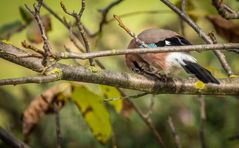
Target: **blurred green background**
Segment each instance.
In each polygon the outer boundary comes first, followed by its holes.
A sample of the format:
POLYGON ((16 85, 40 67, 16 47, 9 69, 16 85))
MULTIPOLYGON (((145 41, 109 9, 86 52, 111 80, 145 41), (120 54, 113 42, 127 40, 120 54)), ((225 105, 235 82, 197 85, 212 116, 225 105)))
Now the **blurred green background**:
MULTIPOLYGON (((174 147, 167 122, 168 117, 171 115, 181 141, 182 147, 192 147, 197 148, 201 147, 199 137, 200 120, 199 111, 199 103, 196 96, 176 95, 162 95, 155 96, 155 103, 151 117, 161 135, 166 143, 170 147, 174 147)), ((208 147, 223 148, 239 148, 239 140, 229 141, 229 137, 239 132, 239 101, 233 97, 225 96, 206 96, 206 109, 207 119, 205 127, 205 133, 206 143, 208 147)), ((33 84, 10 86, 0 86, 0 126, 4 127, 15 134, 18 138, 22 139, 21 128, 21 115, 30 102, 44 90, 60 82, 39 85, 33 84)), ((120 148, 140 147, 149 148, 159 147, 157 142, 148 128, 137 114, 133 112, 128 120, 111 110, 111 118, 117 143, 120 148)), ((99 147, 112 147, 111 142, 105 145, 99 144, 92 135, 76 106, 69 102, 60 112, 63 143, 63 147, 82 147, 86 148, 99 147)), ((151 14, 144 13, 121 18, 131 30, 137 34, 145 29, 152 28, 166 28, 171 29, 180 33, 180 20, 174 12, 170 11, 151 14)), ((104 26, 102 35, 90 40, 91 51, 101 50, 122 49, 126 48, 131 38, 118 25, 117 21, 112 21, 104 26)), ((33 133, 30 145, 35 148, 46 147, 55 147, 55 125, 54 116, 48 115, 42 119, 33 133)), ((107 19, 112 19, 114 14, 120 15, 138 11, 169 10, 158 0, 125 0, 110 11, 107 19)), ((23 22, 19 12, 19 6, 23 7, 25 3, 32 7, 34 0, 1 0, 0 5, 0 26, 19 20, 23 22)), ((81 21, 93 32, 97 31, 101 16, 98 10, 107 6, 113 0, 87 0, 86 9, 81 21)), ((193 6, 191 12, 195 18, 200 27, 207 33, 211 32, 215 30, 208 20, 204 16, 217 13, 212 5, 210 0, 206 1, 191 1, 193 6)), ((60 22, 50 15, 52 22, 52 31, 48 33, 51 44, 55 50, 64 50, 64 45, 76 50, 69 39, 69 33, 60 22)), ((215 56, 210 52, 205 52, 201 53, 193 52, 193 54, 201 64, 212 70, 217 77, 225 77, 224 71, 215 56)), ((8 78, 35 75, 36 73, 1 59, 0 60, 1 69, 0 78, 8 78)), ((115 57, 107 57, 98 59, 110 70, 115 71, 125 71, 129 72, 125 65, 123 56, 117 56, 115 57)), ((195 44, 203 43, 196 33, 185 23, 185 37, 195 44)), ((61 16, 65 16, 67 20, 72 21, 74 20, 65 14, 61 8, 58 0, 46 0, 45 2, 61 16)), ((225 52, 227 58, 234 72, 239 74, 238 55, 231 53, 225 52)), ((26 39, 27 29, 10 37, 10 42, 16 46, 21 47, 21 42, 26 39)), ((146 113, 150 102, 150 96, 146 96, 133 101, 146 113)), ((81 0, 62 0, 68 9, 78 11, 81 6, 81 0)), ((227 3, 239 9, 238 2, 232 0, 227 3)), ((136 94, 137 91, 124 90, 129 95, 136 94)), ((85 84, 90 88, 98 89, 94 84, 85 84)), ((219 42, 226 42, 220 36, 216 36, 219 42)), ((41 14, 49 13, 43 8, 41 14)), ((5 144, 0 142, 0 147, 7 147, 5 144)), ((85 60, 80 62, 87 64, 85 60)), ((176 0, 171 2, 177 3, 176 0)), ((40 47, 43 45, 35 45, 40 47)))

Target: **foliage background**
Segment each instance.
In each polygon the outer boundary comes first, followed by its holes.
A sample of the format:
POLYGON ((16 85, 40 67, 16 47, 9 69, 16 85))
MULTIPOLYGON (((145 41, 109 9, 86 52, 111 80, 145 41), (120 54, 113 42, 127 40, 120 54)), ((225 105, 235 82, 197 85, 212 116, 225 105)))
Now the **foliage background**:
MULTIPOLYGON (((197 96, 173 95, 157 95, 155 98, 155 104, 153 110, 152 118, 157 127, 167 144, 173 146, 172 139, 167 122, 168 117, 172 116, 174 122, 182 143, 183 147, 200 147, 199 134, 200 121, 199 112, 199 104, 197 100, 197 96)), ((239 132, 238 99, 227 96, 206 96, 206 106, 207 118, 205 130, 206 130, 206 142, 209 147, 216 147, 220 148, 229 147, 235 148, 239 147, 239 141, 229 141, 227 138, 239 132)), ((21 139, 21 114, 31 101, 43 91, 53 85, 61 82, 40 85, 32 84, 17 86, 8 86, 0 87, 0 126, 6 128, 11 131, 21 139)), ((156 141, 147 127, 142 121, 138 115, 133 112, 128 120, 112 110, 110 112, 115 135, 119 147, 138 147, 153 148, 158 146, 156 141)), ((69 103, 60 111, 61 123, 61 127, 64 147, 111 147, 111 142, 105 145, 101 145, 95 140, 83 119, 79 111, 73 103, 69 103)), ((180 20, 172 11, 167 13, 145 14, 135 15, 123 18, 124 22, 133 32, 138 33, 147 28, 168 28, 180 32, 180 20)), ((92 50, 125 49, 131 38, 119 27, 115 21, 113 21, 104 27, 103 34, 99 40, 91 40, 91 46, 92 50)), ((55 143, 55 129, 54 118, 51 114, 42 119, 33 134, 31 144, 34 147, 54 147, 55 143)), ((126 0, 111 10, 108 19, 112 18, 113 13, 119 15, 137 11, 160 10, 170 10, 158 0, 139 0, 126 0)), ((19 6, 23 6, 25 2, 30 5, 35 1, 31 0, 1 0, 0 5, 0 26, 16 20, 21 20, 19 12, 19 6)), ((89 0, 87 4, 86 10, 82 18, 83 23, 92 31, 96 31, 100 20, 100 14, 97 10, 103 8, 113 1, 109 0, 89 0)), ((214 30, 209 21, 205 19, 205 15, 216 14, 216 12, 210 1, 191 1, 194 7, 191 12, 200 26, 206 32, 210 32, 214 30)), ((58 50, 63 50, 63 44, 73 48, 68 36, 68 31, 55 18, 51 16, 53 26, 49 36, 52 45, 58 50)), ((0 79, 30 75, 36 74, 29 70, 0 59, 1 70, 0 75, 0 79)), ((210 52, 203 53, 193 53, 200 63, 210 69, 214 70, 217 77, 224 77, 223 71, 215 56, 210 52)), ((106 66, 106 68, 115 71, 128 71, 125 65, 123 56, 99 58, 106 66)), ((191 28, 185 25, 185 36, 193 43, 198 44, 203 42, 191 28)), ((238 56, 230 53, 226 53, 227 58, 235 73, 239 73, 238 60, 238 56)), ((61 16, 66 16, 68 20, 72 20, 70 17, 65 15, 60 6, 59 1, 46 0, 46 3, 50 6, 61 16)), ((20 47, 21 41, 26 40, 26 30, 13 36, 10 40, 13 44, 20 47)), ((79 0, 63 0, 64 4, 71 10, 79 10, 81 1, 79 0)), ((148 109, 150 96, 146 96, 134 101, 145 111, 148 109)), ((85 84, 89 89, 98 91, 99 87, 92 84, 85 84)), ((232 6, 239 7, 238 2, 234 1, 227 1, 232 6)), ((130 95, 138 93, 135 91, 125 90, 126 93, 130 95)), ((217 36, 218 42, 226 42, 218 36, 217 36)), ((0 147, 5 147, 7 146, 0 142, 0 147)), ((41 13, 46 14, 45 9, 41 13)))

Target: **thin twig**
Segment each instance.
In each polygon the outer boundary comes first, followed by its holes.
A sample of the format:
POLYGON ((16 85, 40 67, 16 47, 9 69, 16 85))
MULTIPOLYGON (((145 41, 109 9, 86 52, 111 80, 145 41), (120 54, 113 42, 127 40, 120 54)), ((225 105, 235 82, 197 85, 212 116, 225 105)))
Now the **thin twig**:
POLYGON ((154 135, 156 139, 160 146, 160 148, 166 148, 166 147, 162 138, 160 134, 157 130, 153 122, 152 123, 152 119, 144 115, 144 114, 140 109, 139 107, 134 104, 131 100, 128 100, 133 107, 134 109, 143 120, 149 128, 154 135))
POLYGON ((81 45, 79 45, 74 37, 72 30, 73 29, 70 29, 70 33, 69 37, 74 46, 81 52, 84 53, 85 52, 84 49, 81 49, 83 48, 79 46, 81 45))
MULTIPOLYGON (((68 11, 62 1, 61 4, 60 2, 62 8, 66 14, 67 14, 75 18, 77 27, 80 32, 84 45, 85 49, 86 49, 86 53, 90 53, 90 48, 88 40, 86 35, 85 30, 81 22, 81 18, 85 9, 85 0, 82 0, 82 6, 79 13, 71 12, 68 11)), ((94 66, 93 59, 91 58, 89 58, 89 62, 91 66, 94 66)))
POLYGON ((2 79, 0 79, 0 86, 7 85, 16 85, 21 84, 32 83, 36 83, 40 84, 43 83, 47 83, 59 80, 60 78, 61 80, 61 77, 57 75, 53 74, 45 76, 35 76, 31 77, 31 76, 19 78, 2 79))
POLYGON ((239 11, 235 11, 227 5, 222 2, 224 1, 220 0, 212 0, 212 3, 217 10, 219 14, 223 17, 227 19, 238 19, 239 17, 239 11))
POLYGON ((24 48, 29 49, 33 51, 42 55, 44 55, 44 51, 41 50, 32 45, 28 44, 25 40, 21 43, 24 48))
MULTIPOLYGON (((204 32, 202 30, 189 16, 184 13, 170 2, 171 1, 165 0, 159 0, 162 2, 166 5, 176 13, 186 22, 194 29, 203 40, 209 44, 213 44, 213 42, 208 35, 204 32)), ((216 55, 225 71, 226 71, 227 75, 229 76, 233 75, 233 73, 230 66, 229 65, 226 59, 225 60, 225 55, 221 52, 217 50, 215 50, 213 51, 215 55, 216 55)))
MULTIPOLYGON (((139 107, 137 107, 133 101, 129 99, 126 99, 126 100, 133 108, 136 112, 141 118, 144 122, 149 128, 150 130, 153 134, 159 144, 161 148, 165 148, 165 145, 163 140, 161 136, 157 130, 155 126, 150 117, 145 116, 143 112, 141 111, 139 107)), ((118 88, 118 89, 120 92, 122 96, 122 97, 126 97, 126 95, 122 89, 118 88)))
POLYGON ((12 135, 7 131, 3 128, 1 126, 0 129, 0 139, 10 147, 15 148, 30 148, 30 147, 18 139, 12 135))
POLYGON ((68 29, 70 28, 70 26, 67 22, 63 21, 65 20, 63 19, 55 12, 45 3, 43 1, 42 6, 50 13, 59 21, 68 29))
POLYGON ((121 3, 122 2, 124 1, 122 0, 117 0, 111 3, 107 6, 104 8, 99 10, 100 13, 101 11, 101 20, 99 24, 99 28, 98 31, 97 31, 90 36, 93 37, 101 33, 103 29, 103 26, 108 23, 107 18, 108 14, 112 8, 121 3))
POLYGON ((180 139, 178 135, 175 127, 171 117, 168 118, 168 123, 172 134, 174 139, 175 145, 176 148, 181 148, 180 139))
POLYGON ((198 100, 200 104, 200 138, 201 146, 202 148, 206 148, 205 134, 204 130, 205 132, 205 128, 206 114, 205 99, 203 95, 199 95, 198 98, 198 100))
POLYGON ((55 53, 53 56, 59 59, 75 59, 73 58, 80 59, 85 59, 110 56, 122 55, 132 53, 142 53, 140 54, 147 53, 155 53, 174 52, 178 52, 185 51, 183 52, 193 51, 197 51, 202 52, 200 51, 216 50, 214 49, 221 50, 226 50, 230 51, 233 49, 239 48, 239 43, 229 43, 225 44, 206 44, 198 45, 178 46, 171 46, 152 48, 144 48, 124 49, 118 49, 108 50, 96 51, 88 53, 84 53, 68 52, 63 52, 55 53))
POLYGON ((120 17, 116 15, 113 15, 114 17, 118 22, 120 27, 124 29, 128 34, 136 40, 136 42, 141 44, 144 48, 148 48, 148 45, 143 42, 143 41, 139 39, 135 33, 133 32, 126 26, 124 24, 120 17))
MULTIPOLYGON (((71 52, 71 49, 66 46, 64 46, 64 48, 67 52, 71 52)), ((71 59, 73 60, 75 64, 80 65, 81 65, 80 62, 77 61, 77 59, 71 59)))
POLYGON ((147 112, 145 114, 146 117, 148 117, 153 113, 153 109, 155 101, 154 102, 155 96, 153 93, 150 98, 150 102, 147 112))
MULTIPOLYGON (((168 10, 147 10, 145 11, 136 11, 132 12, 119 15, 117 15, 121 18, 123 18, 137 15, 148 14, 167 14, 172 12, 168 10)), ((114 21, 116 19, 114 17, 110 19, 106 22, 109 23, 110 23, 114 21)))
POLYGON ((143 96, 148 95, 148 93, 144 92, 143 93, 135 94, 137 95, 126 96, 126 95, 122 97, 116 98, 114 98, 104 99, 105 102, 111 101, 115 101, 121 99, 136 99, 143 96))
MULTIPOLYGON (((218 49, 216 50, 225 50, 230 51, 234 49, 239 48, 239 43, 228 43, 226 44, 205 44, 199 45, 179 46, 172 46, 164 47, 150 48, 146 48, 124 49, 120 49, 106 50, 98 51, 87 53, 82 53, 72 52, 69 50, 66 52, 62 52, 54 53, 50 56, 57 59, 79 59, 86 60, 84 59, 111 56, 122 55, 132 53, 142 53, 140 54, 147 53, 154 53, 173 52, 177 52, 186 51, 184 52, 192 51, 196 51, 200 52, 205 51, 218 49)), ((42 53, 42 51, 34 47, 35 46, 28 45, 24 43, 23 45, 24 47, 35 51, 39 53, 42 53)), ((72 41, 77 48, 81 51, 83 51, 73 38, 73 40, 72 41)))
POLYGON ((34 11, 30 9, 28 5, 26 3, 25 6, 28 10, 34 17, 39 27, 41 34, 42 39, 44 43, 43 48, 45 52, 44 53, 44 57, 42 63, 45 67, 48 63, 48 57, 52 56, 51 55, 51 53, 52 49, 48 40, 48 39, 45 28, 40 17, 40 10, 43 3, 43 0, 38 0, 38 5, 33 4, 34 10, 34 11))
MULTIPOLYGON (((187 0, 181 0, 181 11, 186 14, 186 10, 187 0)), ((180 21, 180 27, 182 35, 185 36, 185 25, 183 20, 181 18, 180 21)))
POLYGON ((186 10, 187 0, 181 0, 181 11, 186 14, 186 10))
POLYGON ((58 105, 56 100, 53 104, 54 106, 55 117, 56 131, 56 148, 61 148, 62 139, 60 127, 60 117, 58 105))

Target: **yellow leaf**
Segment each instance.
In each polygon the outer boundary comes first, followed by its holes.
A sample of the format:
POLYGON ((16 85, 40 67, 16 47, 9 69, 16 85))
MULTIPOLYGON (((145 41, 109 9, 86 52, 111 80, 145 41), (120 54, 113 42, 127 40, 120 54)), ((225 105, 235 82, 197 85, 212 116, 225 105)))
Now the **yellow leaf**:
POLYGON ((109 113, 106 108, 103 101, 103 98, 90 91, 85 87, 80 85, 74 85, 73 87, 72 98, 75 103, 79 109, 81 113, 91 130, 94 135, 99 142, 104 144, 108 141, 112 134, 112 130, 109 113))
POLYGON ((204 83, 201 81, 197 81, 195 84, 195 88, 200 89, 204 89, 205 87, 205 83, 204 83))
POLYGON ((239 75, 230 75, 230 78, 238 78, 239 76, 239 75))
POLYGON ((113 100, 108 102, 115 108, 115 110, 119 113, 120 113, 122 109, 123 105, 123 100, 121 99, 121 95, 119 91, 114 87, 104 85, 100 85, 100 88, 104 97, 107 99, 111 99, 113 100))

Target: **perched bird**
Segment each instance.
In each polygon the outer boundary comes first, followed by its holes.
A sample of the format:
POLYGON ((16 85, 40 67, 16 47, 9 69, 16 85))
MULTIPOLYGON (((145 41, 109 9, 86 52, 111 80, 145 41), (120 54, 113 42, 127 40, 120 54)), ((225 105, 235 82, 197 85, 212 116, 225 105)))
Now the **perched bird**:
MULTIPOLYGON (((164 76, 168 77, 168 76, 176 73, 179 69, 184 69, 187 73, 195 75, 199 80, 205 83, 213 83, 220 84, 218 80, 211 74, 211 72, 206 69, 198 64, 196 59, 187 52, 167 52, 163 53, 156 53, 134 54, 126 54, 126 63, 129 68, 134 72, 136 72, 140 74, 158 76, 156 77, 164 76)), ((139 34, 138 38, 145 43, 148 47, 152 48, 156 47, 173 46, 180 46, 193 45, 189 41, 184 38, 177 33, 173 31, 164 29, 148 29, 139 34)), ((133 39, 128 46, 128 48, 145 48, 135 40, 137 39, 133 39)))

